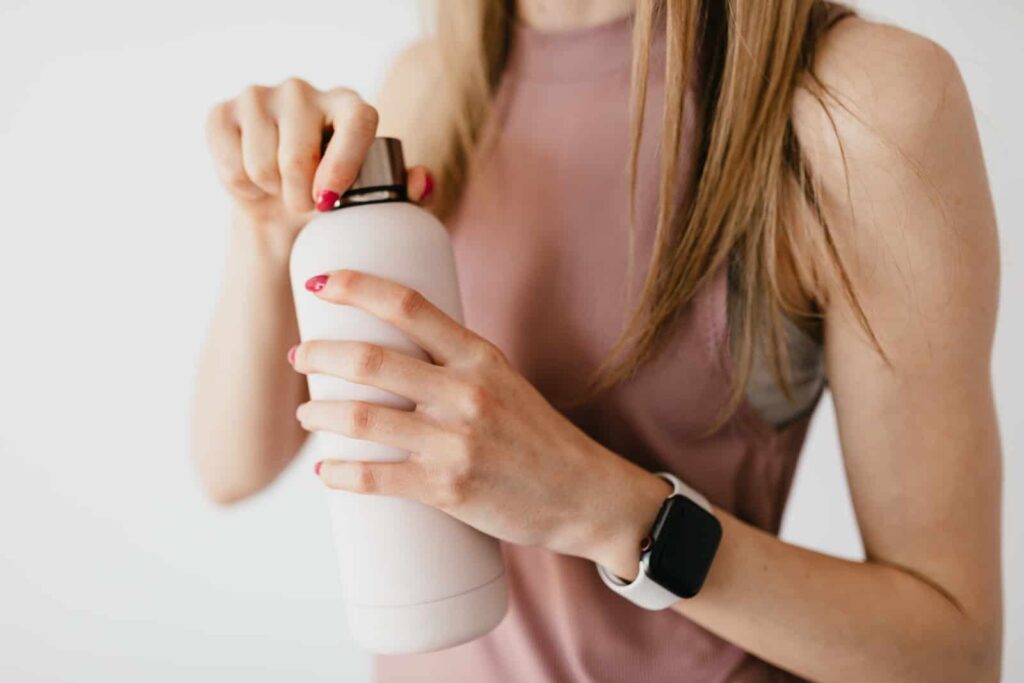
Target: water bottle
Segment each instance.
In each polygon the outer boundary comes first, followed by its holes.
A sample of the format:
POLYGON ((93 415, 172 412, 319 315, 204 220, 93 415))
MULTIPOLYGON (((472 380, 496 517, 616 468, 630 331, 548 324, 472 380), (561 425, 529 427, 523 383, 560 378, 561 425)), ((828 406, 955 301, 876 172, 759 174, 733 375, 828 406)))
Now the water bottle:
MULTIPOLYGON (((380 654, 423 652, 450 647, 483 635, 498 624, 507 610, 507 591, 498 541, 431 507, 409 499, 326 490, 349 625, 354 639, 365 649, 380 654)), ((357 180, 329 211, 317 215, 300 231, 291 250, 290 273, 301 340, 354 340, 370 342, 425 360, 428 356, 395 327, 359 309, 325 302, 303 288, 309 277, 346 268, 373 274, 413 287, 452 318, 462 321, 461 302, 453 254, 447 231, 433 215, 407 200, 405 168, 400 140, 378 137, 371 145, 357 180)), ((402 450, 329 432, 314 432, 307 447, 318 458, 397 462, 409 456, 402 450)), ((309 374, 308 385, 312 400, 362 400, 404 409, 414 408, 412 401, 374 387, 351 383, 329 375, 309 374)))

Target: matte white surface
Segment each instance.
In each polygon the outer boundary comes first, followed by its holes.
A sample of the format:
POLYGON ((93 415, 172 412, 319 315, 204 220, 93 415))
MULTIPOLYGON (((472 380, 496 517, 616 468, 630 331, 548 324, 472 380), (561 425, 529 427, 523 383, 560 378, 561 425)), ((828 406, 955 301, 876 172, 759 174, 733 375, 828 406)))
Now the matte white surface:
MULTIPOLYGON (((505 614, 506 603, 491 596, 504 596, 504 570, 498 542, 439 510, 413 500, 383 496, 367 496, 327 488, 324 493, 330 512, 340 579, 348 609, 351 636, 366 650, 381 654, 420 652, 456 646, 493 628, 505 614)), ((300 336, 304 340, 330 339, 369 342, 425 360, 428 355, 394 326, 355 307, 334 305, 306 291, 305 283, 311 277, 345 268, 377 275, 416 289, 453 319, 463 320, 459 286, 448 232, 434 216, 409 202, 352 206, 316 216, 299 232, 291 251, 290 270, 300 336)), ((407 459, 408 452, 324 430, 308 440, 297 467, 335 458, 393 462, 407 459)), ((415 407, 411 401, 375 387, 353 383, 321 373, 307 376, 312 400, 363 400, 408 409, 415 407)))
MULTIPOLYGON (((0 2, 0 628, 0 681, 366 681, 370 666, 346 635, 329 526, 317 482, 306 468, 293 468, 267 494, 226 512, 202 500, 186 455, 186 419, 196 353, 220 277, 228 207, 206 157, 202 128, 207 107, 253 81, 272 83, 297 73, 320 86, 341 83, 372 93, 390 55, 419 31, 414 1, 162 2, 97 1, 0 2)), ((1005 447, 1007 619, 1005 681, 1024 681, 1024 495, 1024 425, 1020 407, 1024 401, 1024 307, 1024 197, 1022 185, 1021 3, 1002 0, 871 0, 860 5, 941 41, 957 57, 974 99, 1002 230, 1003 292, 994 370, 1005 447)), ((860 552, 844 485, 830 404, 816 417, 784 527, 787 539, 850 557, 860 552)))

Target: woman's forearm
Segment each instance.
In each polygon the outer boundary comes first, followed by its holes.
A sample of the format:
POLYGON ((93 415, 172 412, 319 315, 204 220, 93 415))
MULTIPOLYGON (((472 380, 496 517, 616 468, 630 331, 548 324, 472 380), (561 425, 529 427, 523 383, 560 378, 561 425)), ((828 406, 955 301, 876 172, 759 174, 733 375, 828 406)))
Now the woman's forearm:
MULTIPOLYGON (((378 112, 350 89, 342 87, 319 90, 300 78, 291 78, 275 86, 250 85, 235 97, 215 104, 207 115, 206 138, 218 177, 236 206, 222 291, 200 359, 192 423, 192 450, 203 482, 211 498, 227 504, 262 489, 274 479, 302 446, 306 433, 294 418, 297 405, 309 399, 305 379, 293 372, 287 360, 288 349, 299 340, 288 271, 290 249, 299 230, 317 210, 329 210, 356 177, 376 133, 378 112), (329 122, 330 135, 325 145, 325 122, 329 122)), ((429 189, 425 169, 409 169, 409 197, 421 201, 429 189)))
POLYGON ((847 561, 789 544, 720 510, 715 512, 723 526, 723 540, 706 583, 698 597, 677 603, 675 610, 755 655, 815 681, 998 681, 999 624, 984 623, 927 579, 900 568, 877 563, 847 561))
POLYGON ((297 452, 306 434, 294 418, 295 407, 308 398, 304 379, 293 372, 286 360, 287 349, 299 340, 288 276, 288 257, 294 230, 273 226, 253 226, 248 218, 238 214, 232 222, 226 267, 220 297, 200 356, 192 419, 192 452, 201 478, 210 497, 221 503, 233 502, 258 491, 272 481, 297 452))
MULTIPOLYGON (((417 403, 416 412, 361 401, 311 401, 299 407, 297 418, 311 431, 325 430, 418 453, 402 463, 326 460, 316 469, 321 480, 332 488, 364 494, 406 497, 431 505, 493 536, 512 543, 534 545, 597 562, 623 579, 632 580, 638 572, 641 541, 672 488, 658 477, 594 441, 554 408, 492 343, 464 327, 404 285, 366 273, 334 271, 309 295, 334 304, 354 306, 393 325, 423 346, 432 363, 372 345, 320 340, 299 344, 293 360, 298 373, 327 375, 391 391, 417 403)), ((990 500, 998 472, 993 456, 999 453, 991 403, 961 391, 965 404, 955 404, 973 426, 960 441, 950 433, 925 466, 906 468, 916 475, 937 470, 958 454, 970 453, 970 471, 979 477, 967 488, 960 470, 942 481, 919 511, 910 506, 911 494, 874 517, 866 515, 862 495, 859 518, 873 561, 848 562, 788 544, 718 509, 714 512, 723 525, 723 539, 700 594, 673 606, 678 612, 757 657, 816 681, 996 681, 999 673, 1001 614, 998 563, 990 538, 998 535, 998 519, 992 507, 978 504, 979 494, 990 500), (893 544, 878 544, 879 533, 895 527, 904 532, 893 544)), ((665 647, 685 647, 685 643, 661 643, 665 647)), ((895 477, 875 487, 898 484, 895 477)), ((862 483, 853 467, 851 481, 862 483)), ((927 488, 918 482, 914 495, 927 488)))

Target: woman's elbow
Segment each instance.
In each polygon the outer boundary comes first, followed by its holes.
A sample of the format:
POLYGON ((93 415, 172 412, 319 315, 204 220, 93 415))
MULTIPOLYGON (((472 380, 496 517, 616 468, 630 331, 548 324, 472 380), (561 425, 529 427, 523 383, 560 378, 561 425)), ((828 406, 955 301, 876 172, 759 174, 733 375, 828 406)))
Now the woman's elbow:
POLYGON ((202 491, 208 500, 220 507, 228 507, 248 498, 256 493, 258 489, 247 487, 239 486, 237 482, 230 482, 200 477, 202 491))
POLYGON ((274 474, 264 472, 251 461, 239 462, 228 453, 220 452, 214 444, 200 443, 194 441, 191 448, 191 455, 200 488, 207 499, 218 506, 227 507, 251 497, 269 485, 274 478, 274 474))
POLYGON ((931 649, 929 672, 921 680, 938 681, 984 683, 998 683, 1001 679, 1002 650, 1001 621, 998 615, 984 619, 974 616, 969 616, 961 612, 962 618, 950 625, 950 634, 931 649))
POLYGON ((976 627, 972 629, 967 629, 968 633, 963 636, 966 641, 964 645, 965 652, 964 665, 966 669, 964 677, 957 680, 968 680, 980 683, 998 683, 1001 679, 1002 653, 1002 644, 1001 627, 997 625, 993 627, 976 627))

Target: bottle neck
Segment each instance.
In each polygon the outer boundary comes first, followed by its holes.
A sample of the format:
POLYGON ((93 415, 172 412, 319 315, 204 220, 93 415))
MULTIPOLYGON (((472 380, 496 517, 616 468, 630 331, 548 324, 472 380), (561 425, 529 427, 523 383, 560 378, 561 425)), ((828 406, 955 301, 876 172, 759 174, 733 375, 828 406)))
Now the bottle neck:
POLYGON ((333 208, 334 210, 350 206, 369 204, 408 201, 407 192, 405 186, 389 186, 367 187, 350 190, 340 197, 333 208))

